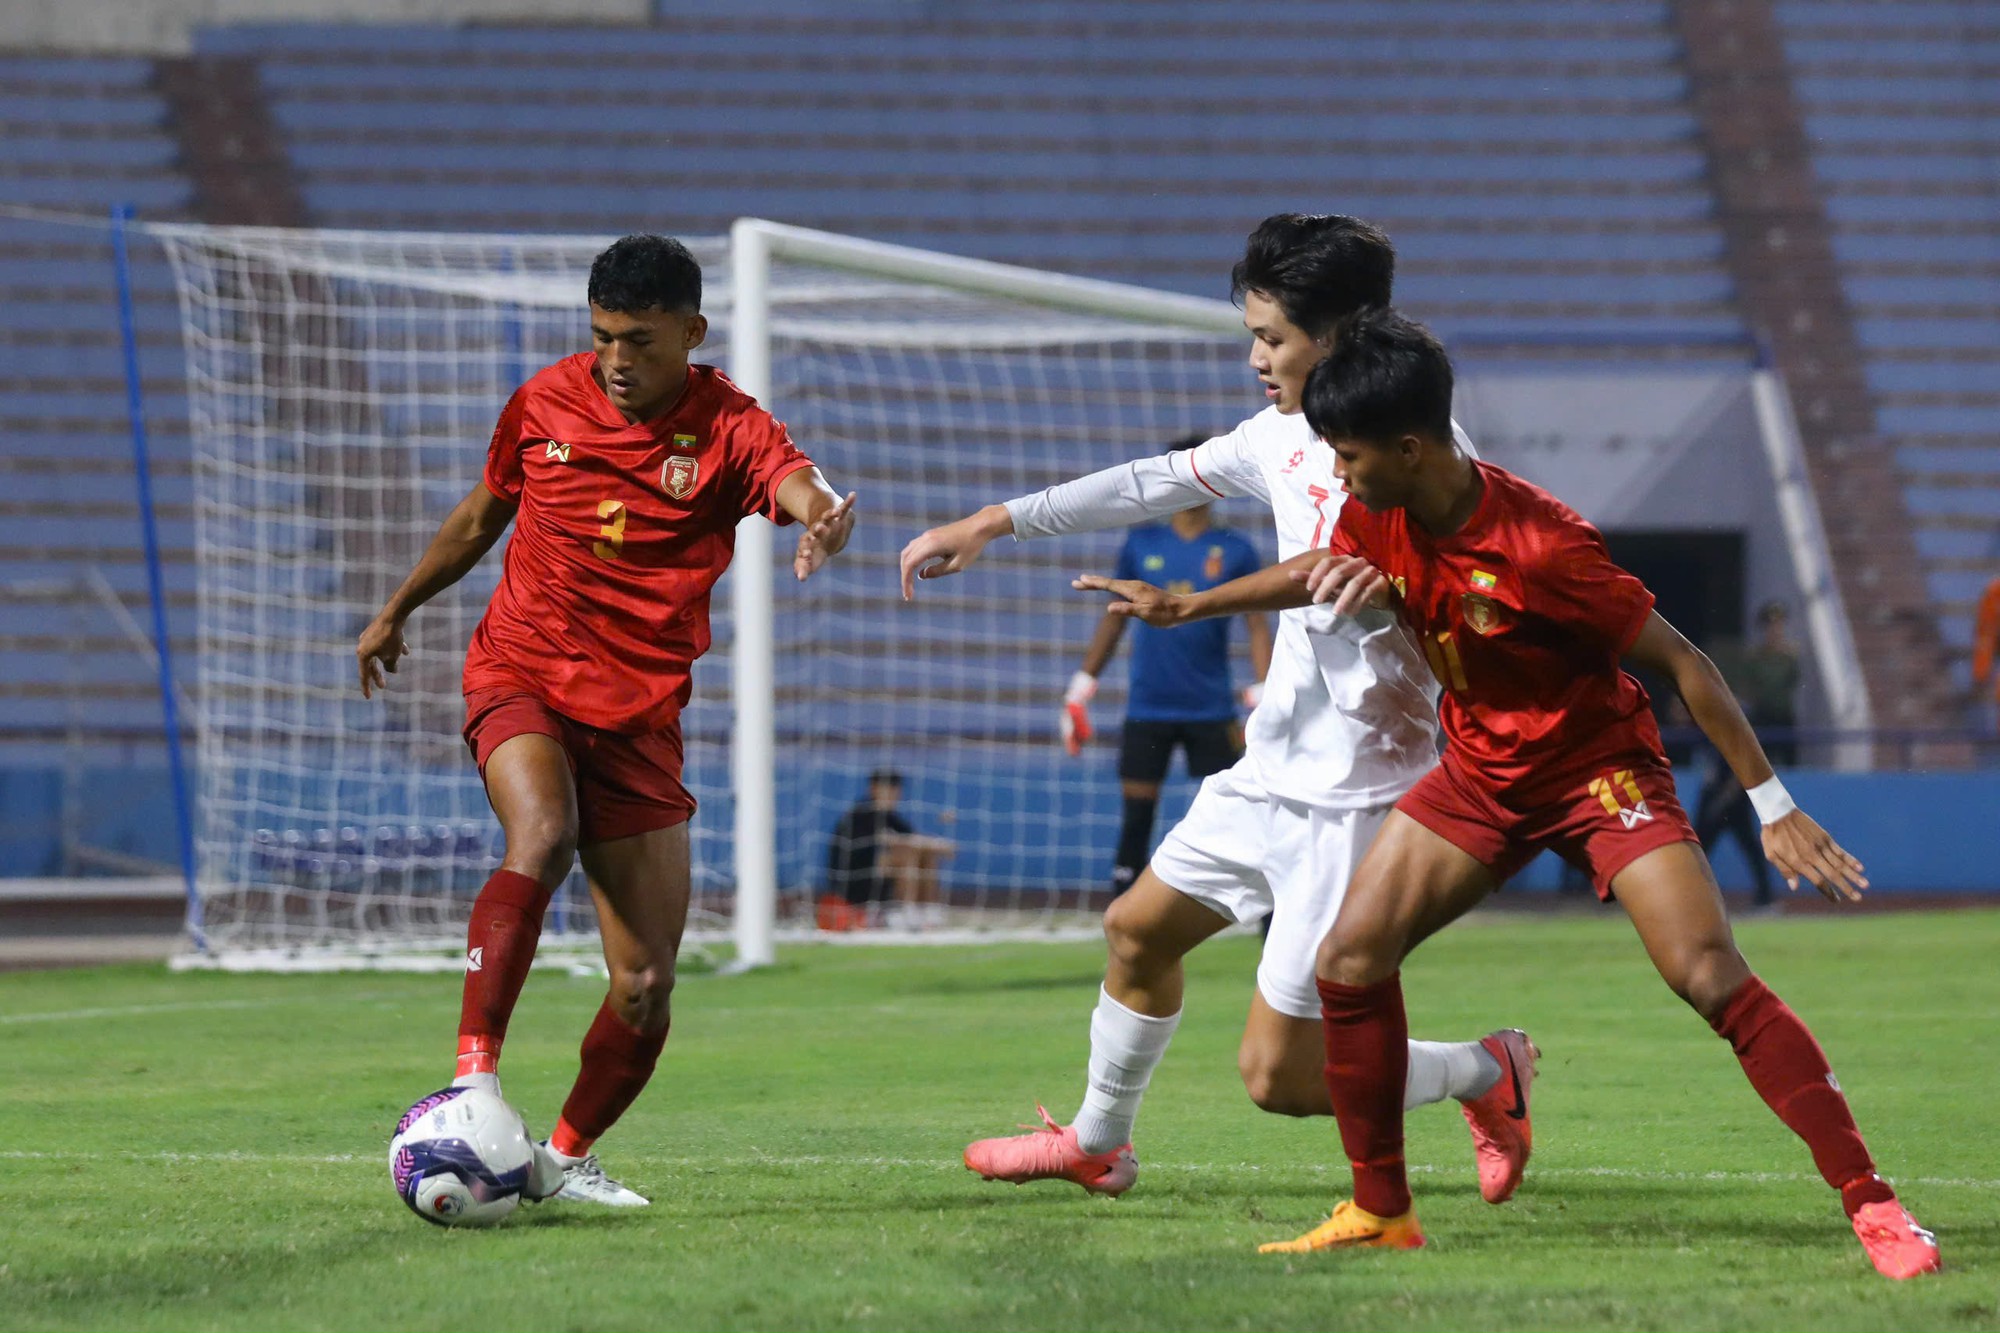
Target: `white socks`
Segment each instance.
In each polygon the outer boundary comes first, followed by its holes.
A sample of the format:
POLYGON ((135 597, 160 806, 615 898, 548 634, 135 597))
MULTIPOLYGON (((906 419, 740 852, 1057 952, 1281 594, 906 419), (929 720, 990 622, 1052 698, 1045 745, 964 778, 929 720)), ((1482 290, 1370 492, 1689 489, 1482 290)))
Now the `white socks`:
POLYGON ((496 1072, 482 1072, 454 1076, 451 1086, 480 1089, 491 1093, 496 1097, 501 1096, 499 1077, 496 1072))
POLYGON ((1451 1098, 1465 1100, 1479 1096, 1491 1088, 1503 1072, 1497 1060, 1478 1042, 1445 1043, 1410 1040, 1409 1045, 1408 1074, 1404 1102, 1405 1110, 1451 1098))
POLYGON ((1109 1152, 1129 1142, 1142 1096, 1180 1021, 1180 1013, 1164 1018, 1146 1016, 1125 1007, 1100 988, 1100 998, 1092 1016, 1088 1083, 1082 1106, 1073 1122, 1080 1148, 1089 1155, 1109 1152))

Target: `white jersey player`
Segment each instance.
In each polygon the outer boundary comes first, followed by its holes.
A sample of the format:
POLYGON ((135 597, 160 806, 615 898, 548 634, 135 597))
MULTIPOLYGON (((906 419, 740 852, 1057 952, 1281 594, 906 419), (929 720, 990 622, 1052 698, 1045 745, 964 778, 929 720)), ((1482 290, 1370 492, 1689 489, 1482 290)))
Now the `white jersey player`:
MULTIPOLYGON (((1130 1138, 1141 1096, 1180 1019, 1184 954, 1228 925, 1271 917, 1239 1056, 1244 1085, 1260 1108, 1296 1116, 1331 1115, 1314 953, 1336 916, 1350 872, 1392 804, 1437 761, 1436 686, 1420 650, 1391 612, 1334 617, 1326 607, 1283 611, 1264 697, 1248 719, 1243 760, 1204 781, 1194 802, 1132 887, 1105 914, 1110 959, 1091 1027, 1091 1052, 1084 1103, 1070 1126, 1042 1113, 1042 1130, 970 1144, 965 1164, 990 1180, 1068 1179, 1097 1194, 1121 1194, 1137 1176, 1130 1138)), ((998 535, 1021 539, 1117 527, 1236 495, 1270 504, 1282 559, 1325 545, 1346 495, 1333 476, 1331 450, 1313 437, 1300 411, 1304 384, 1340 318, 1389 301, 1394 253, 1382 232, 1348 217, 1281 214, 1259 224, 1232 276, 1253 342, 1249 360, 1271 403, 1263 412, 1192 450, 1133 462, 993 506, 914 538, 901 553, 903 593, 913 596, 914 580, 962 571, 998 535)), ((1505 1028, 1476 1043, 1411 1042, 1407 1106, 1458 1098, 1472 1127, 1483 1196, 1501 1203, 1517 1188, 1532 1142, 1527 1102, 1536 1052, 1524 1034, 1505 1028)), ((1128 597, 1143 584, 1086 576, 1076 584, 1128 597)))

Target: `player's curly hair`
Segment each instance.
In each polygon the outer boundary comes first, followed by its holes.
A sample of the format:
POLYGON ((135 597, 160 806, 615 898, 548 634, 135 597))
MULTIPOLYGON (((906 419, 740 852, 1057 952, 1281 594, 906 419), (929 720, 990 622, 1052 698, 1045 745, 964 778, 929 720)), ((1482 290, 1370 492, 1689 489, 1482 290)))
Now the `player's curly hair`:
POLYGON ((607 311, 629 314, 651 309, 690 314, 700 311, 702 295, 702 275, 700 266, 683 242, 654 234, 632 234, 616 241, 593 260, 588 282, 589 304, 607 311))
POLYGON ((1426 327, 1390 308, 1365 311, 1339 324, 1329 354, 1309 373, 1303 396, 1303 412, 1312 431, 1321 439, 1387 443, 1407 435, 1446 440, 1452 438, 1453 367, 1442 345, 1426 327))
POLYGON ((1336 322, 1360 311, 1391 304, 1396 254, 1391 241, 1379 228, 1350 216, 1283 213, 1266 218, 1249 236, 1243 258, 1231 270, 1231 299, 1240 301, 1246 292, 1256 292, 1275 302, 1290 321, 1313 338, 1324 337, 1336 322))

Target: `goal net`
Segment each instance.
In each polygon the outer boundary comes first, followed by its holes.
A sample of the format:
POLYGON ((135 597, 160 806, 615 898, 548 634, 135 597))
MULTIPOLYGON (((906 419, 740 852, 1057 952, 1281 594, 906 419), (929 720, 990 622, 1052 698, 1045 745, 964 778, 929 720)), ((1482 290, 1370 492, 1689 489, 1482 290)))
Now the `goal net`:
MULTIPOLYGON (((850 548, 803 586, 789 576, 790 532, 746 520, 684 719, 687 786, 695 796, 693 939, 734 937, 754 962, 779 938, 853 930, 854 939, 983 937, 1095 930, 1119 812, 1113 745, 1123 701, 1122 670, 1106 672, 1099 743, 1074 760, 1056 743, 1057 702, 1102 607, 1067 588, 1073 572, 1109 569, 1122 533, 995 547, 973 571, 899 600, 896 554, 911 535, 976 507, 1229 426, 1255 409, 1234 310, 1223 304, 755 223, 696 240, 713 332, 695 358, 724 366, 768 403, 839 491, 858 490, 860 523, 850 548), (827 901, 829 837, 882 769, 902 775, 901 813, 916 831, 884 900, 847 913, 827 901)), ((198 742, 198 892, 190 913, 191 963, 232 967, 456 966, 470 904, 503 847, 463 740, 460 661, 501 569, 499 551, 410 620, 412 655, 373 702, 356 690, 355 638, 418 558, 445 512, 479 479, 494 418, 512 389, 541 366, 588 345, 585 275, 608 238, 327 232, 156 225, 180 290, 195 458, 199 625, 192 691, 198 742)), ((595 916, 580 873, 558 895, 547 917, 544 956, 595 949, 595 916)), ((1263 524, 1247 509, 1238 524, 1261 542, 1263 524)))

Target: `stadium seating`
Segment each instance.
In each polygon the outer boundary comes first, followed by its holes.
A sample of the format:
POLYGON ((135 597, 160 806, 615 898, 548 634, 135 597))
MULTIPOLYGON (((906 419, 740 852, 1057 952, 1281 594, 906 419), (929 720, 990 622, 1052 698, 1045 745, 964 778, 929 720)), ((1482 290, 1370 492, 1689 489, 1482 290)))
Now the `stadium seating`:
MULTIPOLYGON (((0 530, 0 730, 9 763, 51 751, 74 733, 124 747, 158 738, 161 711, 153 667, 87 578, 100 578, 127 614, 150 631, 110 249, 104 224, 113 203, 130 203, 150 218, 182 216, 190 198, 160 100, 152 90, 150 60, 0 56, 0 204, 85 215, 97 225, 82 227, 0 215, 0 530)), ((170 274, 157 254, 141 244, 135 251, 136 322, 148 402, 172 634, 182 651, 191 647, 193 600, 191 504, 182 362, 170 274)))
MULTIPOLYGON (((1003 7, 822 0, 659 0, 652 28, 386 27, 329 23, 217 27, 199 35, 200 54, 253 60, 313 224, 370 228, 715 233, 743 213, 978 256, 1216 296, 1248 225, 1278 208, 1350 211, 1381 221, 1399 240, 1402 298, 1476 360, 1660 359, 1739 363, 1748 357, 1665 0, 1453 0, 1414 11, 1395 0, 1248 0, 1227 10, 1186 0, 1021 0, 1003 7)), ((2000 28, 1975 0, 1781 0, 1778 6, 1883 430, 1896 437, 1926 576, 1951 644, 1966 645, 1972 600, 2000 554, 2000 180, 1991 158, 2000 28)), ((89 566, 143 622, 144 594, 108 253, 103 231, 0 217, 0 432, 0 729, 55 743, 74 726, 129 742, 157 717, 151 669, 76 573, 89 566)), ((0 55, 0 203, 97 215, 122 200, 154 219, 188 215, 196 193, 151 61, 0 55)), ((181 647, 192 629, 191 494, 182 374, 170 275, 143 245, 134 277, 174 634, 181 647)), ((1040 725, 1037 712, 996 703, 990 731, 1040 725)), ((927 502, 940 509, 984 498, 936 487, 927 502)))
POLYGON ((1864 353, 1881 430, 1895 440, 1930 596, 1941 611, 1941 630, 1964 676, 1977 595, 2000 568, 2000 317, 2000 167, 1993 156, 2000 91, 1991 74, 2000 56, 2000 25, 1991 6, 1971 0, 1910 0, 1892 5, 1849 0, 1783 0, 1777 10, 1834 232, 1835 252, 1864 353))
POLYGON ((1531 352, 1546 344, 1741 359, 1743 352, 1663 4, 1626 1, 1447 7, 1460 23, 1370 0, 1312 5, 1260 0, 1218 16, 1211 6, 1131 3, 1093 0, 1067 6, 929 7, 750 5, 719 16, 712 7, 667 5, 653 30, 380 29, 315 26, 216 29, 201 39, 206 52, 255 55, 318 221, 361 227, 716 232, 743 213, 993 258, 1216 295, 1248 225, 1285 207, 1354 212, 1383 221, 1404 250, 1403 299, 1462 341, 1531 352))

